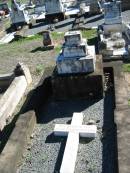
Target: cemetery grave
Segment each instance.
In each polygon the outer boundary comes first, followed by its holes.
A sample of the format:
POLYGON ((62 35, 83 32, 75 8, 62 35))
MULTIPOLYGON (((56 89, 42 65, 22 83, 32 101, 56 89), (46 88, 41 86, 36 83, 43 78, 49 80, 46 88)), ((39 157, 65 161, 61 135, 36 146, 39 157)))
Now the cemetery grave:
MULTIPOLYGON (((83 99, 75 100, 65 100, 61 102, 58 102, 50 98, 45 106, 41 108, 42 110, 39 116, 39 124, 35 127, 34 134, 31 145, 29 145, 24 155, 23 159, 23 163, 19 168, 18 172, 32 172, 30 171, 38 172, 42 172, 42 170, 49 173, 54 172, 59 172, 61 166, 62 160, 65 156, 63 155, 65 148, 66 138, 62 137, 58 137, 53 134, 53 130, 56 134, 60 132, 57 132, 60 124, 64 124, 63 127, 69 127, 69 124, 73 123, 73 112, 83 112, 84 116, 83 124, 90 126, 92 125, 96 125, 98 130, 97 133, 96 138, 92 140, 81 139, 79 143, 79 149, 77 155, 77 159, 75 165, 75 172, 103 172, 101 171, 108 172, 115 172, 116 168, 116 163, 115 161, 116 155, 115 139, 116 141, 115 131, 113 121, 113 95, 110 88, 109 89, 110 93, 106 93, 105 99, 97 100, 81 100, 83 99), (107 129, 111 129, 110 131, 108 130, 109 135, 102 136, 102 127, 106 131, 107 129), (54 130, 55 124, 58 124, 58 128, 57 126, 54 130), (109 146, 112 149, 108 152, 109 146), (105 117, 103 116, 105 111, 105 117), (70 121, 72 117, 72 123, 70 121), (111 123, 105 123, 109 121, 111 123), (105 103, 105 108, 103 107, 105 103), (109 165, 107 164, 109 161, 109 165)), ((66 169, 69 173, 69 168, 71 168, 71 162, 69 167, 69 164, 66 169)), ((65 135, 67 133, 62 133, 65 135)))
POLYGON ((104 57, 104 59, 110 59, 110 55, 112 59, 118 59, 127 58, 127 57, 129 54, 129 44, 124 37, 124 33, 125 33, 122 21, 121 10, 121 2, 119 1, 112 1, 114 2, 110 2, 104 3, 104 9, 105 13, 104 18, 104 24, 100 26, 99 27, 99 35, 101 42, 99 46, 100 52, 104 57))
MULTIPOLYGON (((70 28, 59 27, 58 25, 63 26, 65 21, 59 22, 47 30, 46 26, 39 28, 26 29, 27 33, 40 33, 45 34, 44 40, 42 35, 37 35, 27 38, 22 38, 26 35, 23 31, 23 37, 6 45, 0 45, 0 74, 10 72, 15 65, 21 61, 28 65, 33 79, 31 88, 32 90, 26 94, 24 103, 20 103, 20 110, 15 114, 14 121, 10 121, 8 125, 6 125, 8 118, 5 116, 10 116, 10 112, 14 109, 17 98, 22 95, 31 79, 29 71, 22 64, 18 64, 13 73, 0 76, 1 91, 0 98, 1 109, 4 113, 3 119, 0 119, 0 129, 1 127, 0 139, 4 141, 0 146, 1 155, 0 156, 0 172, 4 173, 28 173, 32 172, 47 173, 80 173, 117 173, 129 173, 130 166, 129 163, 129 138, 129 115, 130 111, 129 104, 130 78, 129 69, 129 45, 129 24, 125 22, 121 14, 121 5, 120 1, 104 2, 104 24, 102 21, 102 15, 92 16, 90 18, 84 18, 80 21, 82 14, 77 21, 73 18, 77 26, 71 30, 73 25, 71 24, 70 28), (100 25, 97 29, 93 29, 87 30, 87 25, 95 27, 99 21, 100 25), (43 46, 52 46, 55 45, 53 50, 43 49, 43 46), (48 30, 56 29, 51 33, 51 38, 48 30), (77 30, 80 26, 82 22, 82 31, 77 30), (10 92, 13 96, 9 100, 10 92), (129 71, 124 73, 124 68, 129 71), (23 76, 24 71, 28 72, 23 76), (21 67, 24 69, 21 73, 21 67), (27 81, 29 75, 29 82, 27 81), (97 32, 99 37, 97 38, 97 32)), ((36 11, 41 11, 43 3, 39 1, 34 3, 36 11)), ((30 0, 27 8, 35 8, 30 0)))

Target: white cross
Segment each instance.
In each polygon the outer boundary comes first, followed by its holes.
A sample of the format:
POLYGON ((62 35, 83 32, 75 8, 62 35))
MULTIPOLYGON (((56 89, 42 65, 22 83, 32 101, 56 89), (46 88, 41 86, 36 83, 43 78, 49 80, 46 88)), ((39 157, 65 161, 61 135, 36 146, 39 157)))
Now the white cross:
POLYGON ((75 166, 78 149, 79 140, 79 136, 84 137, 91 138, 95 138, 96 136, 97 129, 96 125, 82 125, 83 119, 83 114, 81 113, 74 113, 72 119, 72 121, 70 125, 66 124, 67 125, 61 124, 56 124, 54 130, 54 134, 58 136, 68 136, 65 149, 61 166, 60 171, 60 173, 74 173, 75 166))

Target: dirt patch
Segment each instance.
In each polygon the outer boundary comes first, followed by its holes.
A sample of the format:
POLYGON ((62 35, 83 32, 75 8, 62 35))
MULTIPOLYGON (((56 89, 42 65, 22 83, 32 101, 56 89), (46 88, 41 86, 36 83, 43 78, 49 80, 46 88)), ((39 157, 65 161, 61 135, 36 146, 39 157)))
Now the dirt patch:
POLYGON ((37 49, 41 47, 42 47, 42 36, 41 38, 34 40, 26 40, 16 41, 6 45, 0 45, 0 74, 8 73, 12 71, 18 62, 22 62, 28 65, 29 69, 30 69, 33 80, 33 84, 35 85, 40 79, 45 68, 46 67, 55 65, 57 54, 56 50, 44 51, 41 49, 37 49))

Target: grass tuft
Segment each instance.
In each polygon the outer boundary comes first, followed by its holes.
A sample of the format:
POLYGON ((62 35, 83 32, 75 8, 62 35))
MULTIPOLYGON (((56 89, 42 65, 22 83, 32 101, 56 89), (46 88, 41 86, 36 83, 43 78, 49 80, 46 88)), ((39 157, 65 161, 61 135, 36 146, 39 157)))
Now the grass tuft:
POLYGON ((57 46, 55 47, 55 51, 58 55, 59 54, 62 48, 62 46, 57 46))
POLYGON ((43 71, 44 69, 44 65, 42 64, 38 64, 36 67, 36 75, 40 75, 43 71))
POLYGON ((97 30, 95 29, 87 29, 89 30, 84 30, 82 31, 82 35, 84 38, 91 39, 97 37, 97 30))
POLYGON ((123 71, 126 72, 130 72, 130 63, 126 64, 123 64, 123 71))
POLYGON ((54 41, 59 40, 63 40, 64 36, 64 32, 51 32, 52 38, 54 41))

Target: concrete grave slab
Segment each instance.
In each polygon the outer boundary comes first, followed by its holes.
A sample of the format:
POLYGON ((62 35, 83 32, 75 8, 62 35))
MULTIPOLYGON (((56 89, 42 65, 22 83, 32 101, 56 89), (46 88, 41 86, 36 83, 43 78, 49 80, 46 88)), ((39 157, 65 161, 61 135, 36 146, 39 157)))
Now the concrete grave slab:
POLYGON ((36 123, 36 117, 34 111, 30 111, 25 113, 20 115, 20 116, 15 124, 14 130, 13 131, 8 140, 8 141, 3 150, 0 157, 0 172, 3 173, 13 173, 17 172, 17 168, 21 161, 23 152, 25 148, 26 147, 32 133, 34 126, 36 123))

